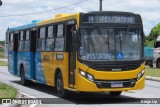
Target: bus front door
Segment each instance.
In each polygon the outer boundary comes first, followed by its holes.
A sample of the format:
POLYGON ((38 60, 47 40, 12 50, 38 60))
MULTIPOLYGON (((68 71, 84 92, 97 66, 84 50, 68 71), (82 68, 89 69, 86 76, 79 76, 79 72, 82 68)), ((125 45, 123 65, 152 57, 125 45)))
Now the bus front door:
POLYGON ((75 88, 75 76, 76 62, 76 51, 74 50, 73 37, 72 39, 73 35, 72 37, 72 32, 75 28, 75 25, 68 25, 67 28, 67 38, 66 36, 67 40, 67 43, 69 55, 69 61, 68 59, 69 63, 68 62, 69 66, 69 71, 68 69, 69 73, 68 71, 69 77, 69 87, 71 88, 75 88))
POLYGON ((30 42, 31 40, 30 45, 30 49, 31 53, 30 58, 30 72, 31 76, 30 74, 31 78, 31 79, 36 80, 36 65, 35 67, 36 63, 35 58, 36 47, 36 43, 35 45, 36 41, 36 38, 37 32, 35 28, 34 27, 31 31, 31 38, 30 42))

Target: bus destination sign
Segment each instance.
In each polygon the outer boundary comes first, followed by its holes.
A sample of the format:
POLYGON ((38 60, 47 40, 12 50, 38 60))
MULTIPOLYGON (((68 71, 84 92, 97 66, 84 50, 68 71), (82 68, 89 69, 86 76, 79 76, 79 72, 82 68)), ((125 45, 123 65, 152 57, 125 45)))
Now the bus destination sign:
POLYGON ((91 15, 93 16, 88 16, 88 22, 92 22, 103 23, 132 23, 130 24, 135 23, 135 17, 131 16, 97 16, 91 15))

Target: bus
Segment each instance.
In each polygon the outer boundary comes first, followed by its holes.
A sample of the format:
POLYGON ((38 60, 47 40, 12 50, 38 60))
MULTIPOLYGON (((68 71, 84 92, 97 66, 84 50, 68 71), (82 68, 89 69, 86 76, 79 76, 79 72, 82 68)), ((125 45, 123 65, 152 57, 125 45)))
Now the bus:
POLYGON ((65 14, 58 14, 53 18, 46 20, 40 21, 36 20, 29 24, 7 29, 8 43, 8 61, 9 63, 8 68, 9 72, 20 77, 22 85, 26 85, 29 81, 31 81, 44 84, 55 87, 59 96, 62 97, 66 97, 69 91, 76 92, 109 92, 109 94, 113 96, 117 96, 121 95, 122 91, 135 90, 139 90, 144 88, 145 80, 144 72, 145 67, 144 52, 144 37, 142 20, 140 15, 138 14, 127 12, 105 11, 101 12, 97 11, 85 13, 65 14))

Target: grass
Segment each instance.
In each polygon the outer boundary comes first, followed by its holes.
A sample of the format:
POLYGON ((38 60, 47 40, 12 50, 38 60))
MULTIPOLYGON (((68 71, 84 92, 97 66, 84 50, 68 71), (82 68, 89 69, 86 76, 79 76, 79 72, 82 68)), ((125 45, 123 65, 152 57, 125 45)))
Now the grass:
POLYGON ((0 66, 8 66, 8 62, 6 61, 0 60, 0 66))
POLYGON ((147 76, 160 77, 160 69, 154 68, 147 68, 146 66, 145 70, 146 76, 147 76))
POLYGON ((0 58, 4 58, 4 52, 0 52, 0 58))
MULTIPOLYGON (((14 88, 5 84, 0 82, 0 99, 2 98, 15 98, 17 95, 17 90, 14 88)), ((0 101, 0 105, 2 103, 1 100, 0 101)))

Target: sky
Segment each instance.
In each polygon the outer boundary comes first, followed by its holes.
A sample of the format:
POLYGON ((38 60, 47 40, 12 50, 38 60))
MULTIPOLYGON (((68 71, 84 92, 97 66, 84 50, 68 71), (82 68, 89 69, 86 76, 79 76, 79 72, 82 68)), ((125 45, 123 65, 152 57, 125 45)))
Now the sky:
MULTIPOLYGON (((31 23, 33 19, 34 20, 44 20, 49 18, 53 18, 56 14, 63 13, 72 13, 83 12, 98 11, 99 9, 99 0, 2 0, 3 4, 0 8, 0 40, 5 40, 5 33, 8 27, 10 27, 9 28, 18 26, 31 23), (40 12, 42 11, 47 11, 47 12, 39 13, 40 14, 23 15, 21 14, 26 14, 36 12, 40 12), (76 5, 71 5, 77 3, 82 2, 76 5), (19 15, 17 16, 10 16, 12 15, 19 15), (63 7, 66 6, 66 8, 60 8, 63 7), (46 10, 51 10, 53 11, 48 11, 46 10)), ((160 0, 103 0, 103 11, 119 11, 132 12, 141 15, 143 23, 145 36, 146 35, 148 35, 153 27, 160 23, 160 0)))

